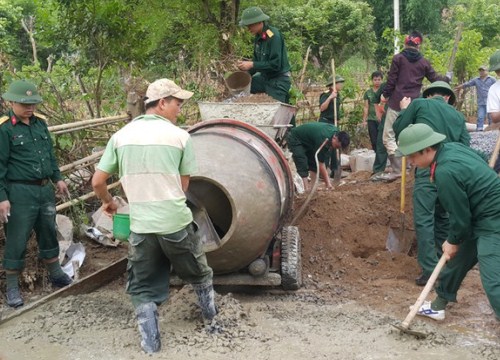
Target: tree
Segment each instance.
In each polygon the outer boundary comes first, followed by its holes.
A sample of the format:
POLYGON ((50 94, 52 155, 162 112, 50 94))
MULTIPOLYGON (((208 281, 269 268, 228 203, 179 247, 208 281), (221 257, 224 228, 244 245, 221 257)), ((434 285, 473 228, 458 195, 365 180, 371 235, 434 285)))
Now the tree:
MULTIPOLYGON (((447 4, 448 0, 409 0, 401 2, 400 11, 400 28, 402 33, 407 33, 414 30, 417 30, 425 34, 434 33, 440 28, 441 22, 441 15, 447 4)), ((374 27, 377 40, 377 47, 375 55, 376 62, 380 65, 385 64, 386 59, 393 53, 393 47, 384 45, 384 31, 387 35, 389 29, 393 29, 394 19, 393 0, 367 0, 373 10, 373 15, 375 16, 374 27)))
POLYGON ((110 0, 82 0, 78 1, 64 0, 56 0, 59 5, 61 23, 65 28, 68 41, 73 43, 77 50, 74 57, 79 66, 84 67, 87 61, 98 70, 94 86, 94 98, 97 116, 101 117, 103 74, 106 68, 115 63, 125 64, 131 62, 137 61, 141 62, 145 60, 145 54, 143 45, 143 39, 146 35, 143 28, 138 27, 134 15, 138 5, 136 1, 110 0))
MULTIPOLYGON (((338 0, 310 0, 306 3, 293 8, 284 4, 270 9, 272 20, 287 35, 287 39, 300 39, 295 43, 300 46, 301 53, 305 55, 305 50, 310 44, 312 56, 320 67, 329 69, 331 59, 334 58, 337 65, 341 65, 346 60, 355 54, 361 54, 366 57, 370 57, 375 45, 375 39, 372 26, 374 18, 368 4, 362 1, 338 0)), ((298 50, 291 46, 291 51, 298 50)))

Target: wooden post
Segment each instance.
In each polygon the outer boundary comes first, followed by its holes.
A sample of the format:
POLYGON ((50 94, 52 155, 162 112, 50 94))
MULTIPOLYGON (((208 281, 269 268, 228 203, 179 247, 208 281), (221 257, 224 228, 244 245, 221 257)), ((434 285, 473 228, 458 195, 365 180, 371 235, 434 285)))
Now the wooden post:
POLYGON ((299 85, 302 92, 304 91, 303 86, 303 82, 307 64, 308 62, 309 55, 311 48, 310 44, 307 49, 306 54, 304 60, 304 64, 302 70, 301 69, 300 80, 299 85))

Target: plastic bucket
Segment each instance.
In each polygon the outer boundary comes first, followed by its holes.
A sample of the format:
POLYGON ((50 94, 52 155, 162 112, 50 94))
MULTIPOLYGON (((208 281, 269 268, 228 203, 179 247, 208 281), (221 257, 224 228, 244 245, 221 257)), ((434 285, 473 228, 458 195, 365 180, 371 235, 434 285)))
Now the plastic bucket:
POLYGON ((113 215, 113 234, 114 238, 119 240, 122 241, 128 241, 128 240, 130 233, 130 218, 129 214, 118 214, 118 213, 113 215))
POLYGON ((241 93, 248 95, 250 94, 252 76, 249 73, 241 71, 237 71, 228 76, 225 80, 226 85, 232 95, 237 95, 241 93))

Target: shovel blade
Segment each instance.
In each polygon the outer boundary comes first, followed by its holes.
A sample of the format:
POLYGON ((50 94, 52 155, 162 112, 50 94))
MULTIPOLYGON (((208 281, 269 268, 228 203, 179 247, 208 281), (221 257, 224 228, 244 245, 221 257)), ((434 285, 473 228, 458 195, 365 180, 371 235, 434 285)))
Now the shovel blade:
POLYGON ((388 233, 386 244, 386 249, 392 253, 397 253, 408 254, 411 248, 413 242, 414 236, 414 231, 412 230, 401 228, 394 228, 390 227, 388 233))
POLYGON ((428 334, 421 332, 413 330, 412 330, 401 325, 395 324, 390 324, 394 327, 404 333, 412 335, 419 339, 423 339, 427 337, 428 335, 428 334))

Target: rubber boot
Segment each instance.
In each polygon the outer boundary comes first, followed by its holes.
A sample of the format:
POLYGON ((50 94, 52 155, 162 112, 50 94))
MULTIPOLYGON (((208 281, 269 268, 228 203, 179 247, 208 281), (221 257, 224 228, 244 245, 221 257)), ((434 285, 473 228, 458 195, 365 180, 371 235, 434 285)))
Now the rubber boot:
POLYGON ((193 284, 193 287, 198 298, 198 305, 200 306, 204 320, 211 321, 217 314, 217 310, 215 305, 215 301, 214 299, 215 295, 213 287, 212 282, 200 284, 193 284))
POLYGON ((159 351, 161 347, 161 342, 159 330, 158 319, 158 315, 156 303, 150 302, 148 303, 144 303, 137 306, 135 312, 136 314, 139 331, 142 337, 141 346, 143 350, 147 353, 154 353, 159 351))
POLYGON ((401 177, 402 165, 402 159, 401 157, 397 157, 394 155, 389 155, 389 159, 391 164, 392 170, 391 175, 390 173, 392 179, 396 179, 400 177, 401 177))
POLYGON ((6 292, 6 295, 7 303, 10 307, 17 308, 24 305, 24 302, 20 293, 20 291, 18 287, 14 288, 8 288, 6 292))

